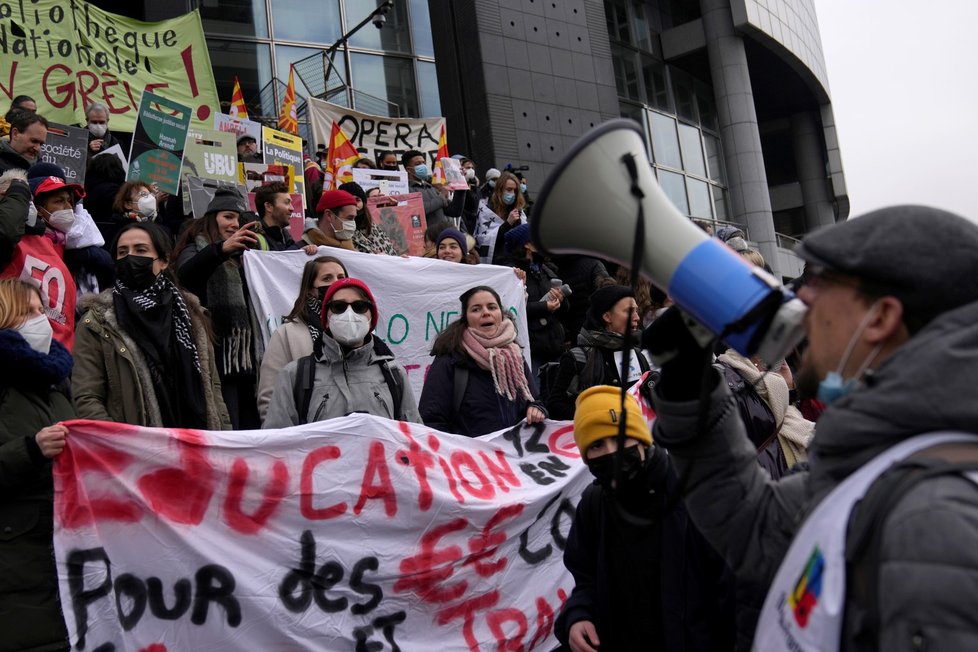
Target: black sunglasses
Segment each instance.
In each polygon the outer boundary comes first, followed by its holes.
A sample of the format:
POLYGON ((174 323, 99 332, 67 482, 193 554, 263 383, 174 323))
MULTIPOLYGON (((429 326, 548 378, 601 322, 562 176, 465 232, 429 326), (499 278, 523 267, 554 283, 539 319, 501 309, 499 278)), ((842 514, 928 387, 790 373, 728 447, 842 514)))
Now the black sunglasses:
POLYGON ((332 300, 327 305, 328 309, 334 314, 343 314, 350 306, 357 314, 365 314, 373 308, 373 304, 369 301, 363 300, 358 300, 349 302, 338 300, 332 300))

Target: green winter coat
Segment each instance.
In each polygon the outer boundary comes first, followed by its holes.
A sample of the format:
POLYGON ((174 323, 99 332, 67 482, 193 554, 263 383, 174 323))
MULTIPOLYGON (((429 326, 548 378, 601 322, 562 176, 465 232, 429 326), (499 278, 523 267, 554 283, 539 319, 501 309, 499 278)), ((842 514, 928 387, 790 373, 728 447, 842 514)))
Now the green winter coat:
POLYGON ((68 397, 56 389, 39 392, 28 392, 9 387, 0 387, 0 652, 49 652, 68 649, 67 636, 61 610, 53 551, 53 492, 51 462, 42 456, 34 440, 36 433, 43 428, 74 417, 74 410, 68 397))

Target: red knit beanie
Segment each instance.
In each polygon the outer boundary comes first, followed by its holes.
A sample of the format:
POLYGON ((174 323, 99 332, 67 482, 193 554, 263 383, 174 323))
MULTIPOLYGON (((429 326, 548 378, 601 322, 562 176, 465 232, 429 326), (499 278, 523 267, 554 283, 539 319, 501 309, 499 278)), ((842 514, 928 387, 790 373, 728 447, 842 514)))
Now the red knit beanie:
POLYGON ((328 309, 328 305, 337 291, 346 288, 356 288, 366 295, 367 299, 374 306, 371 310, 371 320, 370 331, 372 332, 376 327, 378 321, 377 304, 374 297, 366 284, 362 281, 355 278, 344 278, 336 281, 330 285, 324 297, 320 318, 324 329, 326 329, 328 322, 327 317, 328 309))

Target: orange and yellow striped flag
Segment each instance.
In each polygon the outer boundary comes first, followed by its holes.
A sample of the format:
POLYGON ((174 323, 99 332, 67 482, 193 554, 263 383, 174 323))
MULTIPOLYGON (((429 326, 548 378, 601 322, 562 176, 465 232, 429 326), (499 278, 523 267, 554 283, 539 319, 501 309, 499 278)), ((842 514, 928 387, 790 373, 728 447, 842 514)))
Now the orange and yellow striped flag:
POLYGON ((246 105, 240 85, 237 76, 235 75, 230 109, 229 110, 229 115, 234 118, 247 120, 249 117, 247 111, 246 105))
POLYGON ((352 167, 360 157, 360 153, 355 149, 349 139, 336 122, 333 121, 327 156, 326 170, 324 170, 324 190, 334 189, 343 183, 353 180, 352 175, 352 167))
POLYGON ((290 69, 289 78, 279 118, 279 130, 298 136, 298 122, 297 117, 293 67, 290 64, 290 69))
POLYGON ((445 125, 442 125, 438 143, 438 150, 436 160, 433 167, 432 178, 432 184, 437 185, 446 183, 445 176, 442 164, 440 159, 449 157, 449 151, 447 145, 445 125))

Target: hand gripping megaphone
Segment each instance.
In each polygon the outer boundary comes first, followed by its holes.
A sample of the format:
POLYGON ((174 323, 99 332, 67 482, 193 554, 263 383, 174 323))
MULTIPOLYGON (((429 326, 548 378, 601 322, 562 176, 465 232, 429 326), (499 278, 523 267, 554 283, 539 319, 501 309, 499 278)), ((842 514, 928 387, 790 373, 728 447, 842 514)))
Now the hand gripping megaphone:
POLYGON ((532 243, 548 253, 583 253, 635 267, 656 286, 668 293, 676 305, 714 335, 745 356, 757 356, 769 366, 784 358, 804 335, 802 323, 807 307, 764 270, 755 267, 717 239, 711 238, 677 210, 657 184, 647 158, 643 134, 635 122, 619 118, 599 125, 581 138, 547 178, 537 196, 530 225, 532 243))

